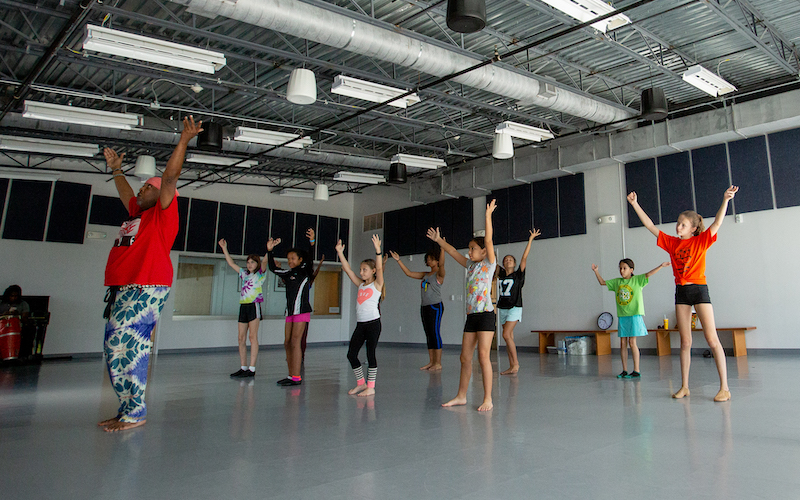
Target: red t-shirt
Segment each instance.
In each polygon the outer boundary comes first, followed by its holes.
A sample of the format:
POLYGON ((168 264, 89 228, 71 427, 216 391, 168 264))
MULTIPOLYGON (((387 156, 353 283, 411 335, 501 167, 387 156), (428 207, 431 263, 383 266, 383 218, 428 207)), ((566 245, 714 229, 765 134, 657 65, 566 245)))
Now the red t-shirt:
POLYGON ((162 209, 159 200, 153 208, 142 211, 133 196, 129 202, 128 209, 130 217, 122 226, 109 255, 105 273, 105 286, 146 285, 170 286, 173 281, 173 267, 169 254, 177 234, 179 226, 178 204, 175 198, 167 209, 162 209))
POLYGON ((713 237, 707 229, 699 235, 683 240, 677 237, 668 235, 660 231, 658 236, 657 245, 669 253, 676 285, 697 284, 706 284, 705 270, 706 266, 706 251, 716 240, 716 233, 713 237))

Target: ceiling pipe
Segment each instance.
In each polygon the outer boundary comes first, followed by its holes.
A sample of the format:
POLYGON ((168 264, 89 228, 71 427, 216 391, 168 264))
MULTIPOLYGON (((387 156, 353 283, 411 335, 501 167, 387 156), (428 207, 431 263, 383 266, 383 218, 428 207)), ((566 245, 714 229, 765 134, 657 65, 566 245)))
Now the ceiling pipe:
MULTIPOLYGON (((360 21, 351 17, 295 0, 239 0, 234 3, 221 0, 170 0, 190 7, 190 11, 211 17, 221 16, 392 63, 438 77, 444 77, 472 67, 483 60, 410 37, 400 32, 360 21)), ((455 82, 541 107, 600 123, 614 122, 635 116, 634 112, 558 87, 546 88, 545 81, 507 69, 498 64, 491 64, 453 78, 455 82)))

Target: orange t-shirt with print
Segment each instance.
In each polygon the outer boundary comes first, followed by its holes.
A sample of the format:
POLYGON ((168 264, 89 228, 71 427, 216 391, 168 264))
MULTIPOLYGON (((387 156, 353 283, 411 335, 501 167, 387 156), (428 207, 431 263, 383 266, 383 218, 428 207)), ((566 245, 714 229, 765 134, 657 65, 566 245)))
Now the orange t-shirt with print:
POLYGON ((676 285, 696 284, 703 285, 707 283, 705 274, 706 262, 706 251, 716 240, 716 234, 712 236, 708 229, 699 235, 683 240, 660 231, 658 236, 657 245, 669 253, 676 285))

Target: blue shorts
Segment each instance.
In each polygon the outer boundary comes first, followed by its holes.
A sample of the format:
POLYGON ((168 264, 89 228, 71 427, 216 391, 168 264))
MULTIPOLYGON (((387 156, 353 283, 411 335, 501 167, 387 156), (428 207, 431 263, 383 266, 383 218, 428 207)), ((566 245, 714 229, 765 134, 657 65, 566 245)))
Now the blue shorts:
POLYGON ((618 318, 618 337, 622 338, 629 337, 634 337, 647 336, 648 332, 643 319, 643 315, 636 315, 634 316, 623 316, 618 318))
POLYGON ((498 308, 499 324, 502 325, 509 321, 521 321, 522 317, 522 307, 513 307, 509 309, 504 309, 498 308))

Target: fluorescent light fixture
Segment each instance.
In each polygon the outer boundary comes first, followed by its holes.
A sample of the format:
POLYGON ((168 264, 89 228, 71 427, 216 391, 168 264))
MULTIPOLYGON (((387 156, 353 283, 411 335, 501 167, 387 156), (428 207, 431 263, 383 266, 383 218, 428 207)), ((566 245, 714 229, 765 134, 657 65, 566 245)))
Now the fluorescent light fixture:
POLYGON ((34 180, 55 182, 60 176, 60 172, 48 170, 40 170, 33 168, 24 168, 24 169, 4 167, 0 167, 0 178, 24 180, 34 180))
POLYGON ((397 154, 392 157, 391 163, 400 163, 404 164, 408 167, 422 168, 425 169, 435 169, 447 166, 446 162, 443 159, 404 154, 397 154))
MULTIPOLYGON (((234 136, 234 140, 270 145, 278 145, 294 138, 298 138, 299 134, 293 134, 253 128, 241 127, 237 127, 234 136)), ((304 137, 286 145, 287 147, 300 148, 313 144, 313 140, 309 137, 304 137)))
POLYGON ((310 199, 314 197, 314 191, 302 189, 292 188, 284 188, 279 191, 279 195, 282 196, 294 197, 303 198, 308 198, 310 199))
POLYGON ((139 126, 141 122, 141 115, 111 112, 98 110, 31 101, 25 100, 24 104, 23 117, 35 119, 103 127, 129 130, 139 126))
MULTIPOLYGON (((603 0, 542 0, 543 2, 568 15, 582 22, 586 22, 608 13, 613 12, 615 8, 603 0)), ((630 18, 623 14, 619 14, 593 24, 591 26, 604 33, 608 30, 612 30, 631 22, 630 18)))
POLYGON ((554 135, 548 130, 521 124, 509 121, 505 121, 497 125, 495 133, 505 134, 525 140, 538 142, 547 139, 553 139, 554 135))
POLYGON ((86 25, 86 35, 83 42, 83 49, 155 63, 212 74, 226 65, 226 59, 224 54, 194 47, 170 42, 103 27, 91 25, 86 25))
POLYGON ((188 153, 186 156, 186 162, 197 163, 209 165, 213 165, 230 166, 235 164, 240 167, 245 168, 250 168, 258 164, 259 162, 255 160, 243 160, 236 158, 225 157, 192 153, 188 153))
POLYGON ((699 65, 695 65, 688 68, 682 75, 683 80, 692 85, 715 97, 735 91, 736 87, 714 73, 699 65))
POLYGON ((0 135, 0 149, 5 150, 33 153, 87 157, 91 157, 99 153, 99 146, 94 144, 62 141, 0 135))
POLYGON ((361 173, 353 172, 341 171, 334 174, 333 181, 354 183, 371 184, 377 184, 385 182, 385 178, 381 175, 361 173))
MULTIPOLYGON (((372 102, 380 103, 401 95, 408 91, 399 89, 374 83, 353 78, 342 75, 338 75, 334 79, 331 92, 372 102)), ((405 108, 410 105, 420 102, 419 96, 415 93, 401 99, 395 100, 387 103, 388 105, 400 108, 405 108)))

